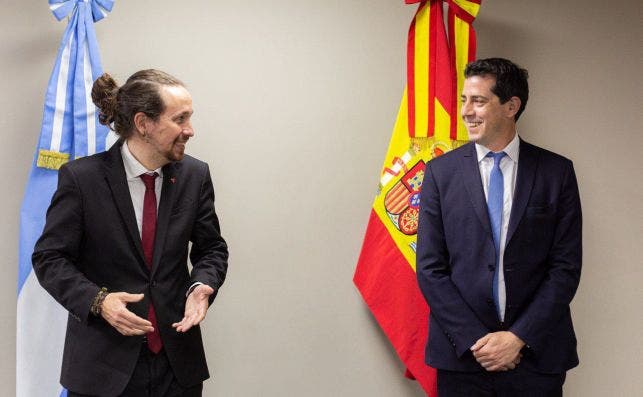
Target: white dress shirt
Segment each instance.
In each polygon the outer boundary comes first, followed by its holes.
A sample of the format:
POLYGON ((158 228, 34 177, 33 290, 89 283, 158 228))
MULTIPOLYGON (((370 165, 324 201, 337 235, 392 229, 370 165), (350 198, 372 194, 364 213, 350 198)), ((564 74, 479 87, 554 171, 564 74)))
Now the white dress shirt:
POLYGON ((160 200, 162 185, 163 173, 161 168, 151 171, 146 169, 132 154, 129 149, 126 141, 122 144, 121 151, 128 185, 135 213, 139 234, 141 236, 142 228, 142 220, 144 201, 144 197, 146 188, 144 183, 140 176, 145 173, 152 174, 155 172, 159 174, 155 181, 155 190, 157 205, 157 211, 160 200))
MULTIPOLYGON (((517 176, 520 141, 517 132, 511 142, 503 149, 506 154, 500 161, 500 167, 503 177, 503 203, 502 222, 500 234, 498 273, 498 295, 500 315, 500 320, 504 321, 506 302, 506 292, 504 276, 504 254, 507 234, 517 176)), ((494 159, 486 156, 491 150, 479 144, 475 144, 479 168, 486 200, 488 196, 488 189, 490 174, 494 164, 494 159)))

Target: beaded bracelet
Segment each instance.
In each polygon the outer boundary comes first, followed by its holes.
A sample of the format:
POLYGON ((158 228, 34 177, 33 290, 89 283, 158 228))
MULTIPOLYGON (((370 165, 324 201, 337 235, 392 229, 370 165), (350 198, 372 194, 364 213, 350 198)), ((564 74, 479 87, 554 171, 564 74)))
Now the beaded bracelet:
POLYGON ((105 298, 108 294, 108 292, 107 288, 103 287, 102 287, 94 299, 90 308, 90 312, 96 316, 99 316, 101 312, 102 306, 102 304, 105 298))

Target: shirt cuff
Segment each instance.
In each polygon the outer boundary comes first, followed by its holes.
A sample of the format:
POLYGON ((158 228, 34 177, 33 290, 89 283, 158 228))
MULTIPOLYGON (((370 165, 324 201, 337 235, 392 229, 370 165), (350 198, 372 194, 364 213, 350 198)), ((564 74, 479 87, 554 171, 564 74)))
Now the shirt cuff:
POLYGON ((197 286, 205 284, 201 282, 194 282, 189 288, 185 295, 187 298, 189 295, 197 286))

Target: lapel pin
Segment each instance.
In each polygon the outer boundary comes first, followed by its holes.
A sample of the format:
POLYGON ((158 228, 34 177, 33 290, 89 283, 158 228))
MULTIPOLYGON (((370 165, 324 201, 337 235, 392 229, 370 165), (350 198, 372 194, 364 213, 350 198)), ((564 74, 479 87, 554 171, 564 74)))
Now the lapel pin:
POLYGON ((176 181, 176 178, 175 177, 171 177, 170 180, 170 181, 173 185, 176 181))

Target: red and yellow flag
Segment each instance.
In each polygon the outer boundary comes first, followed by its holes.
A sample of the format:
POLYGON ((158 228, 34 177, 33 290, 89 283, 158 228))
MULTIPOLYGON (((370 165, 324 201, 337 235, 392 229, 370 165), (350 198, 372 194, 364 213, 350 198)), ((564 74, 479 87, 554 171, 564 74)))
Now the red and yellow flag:
POLYGON ((403 96, 392 136, 382 169, 378 192, 373 205, 362 249, 353 280, 368 306, 407 368, 407 376, 417 379, 428 395, 437 396, 435 371, 424 363, 424 351, 427 339, 429 310, 418 287, 415 275, 415 253, 419 208, 419 199, 426 161, 467 142, 468 136, 459 114, 464 66, 475 58, 476 41, 472 23, 478 12, 481 0, 406 0, 406 4, 421 3, 409 28, 407 56, 407 87, 403 96))

